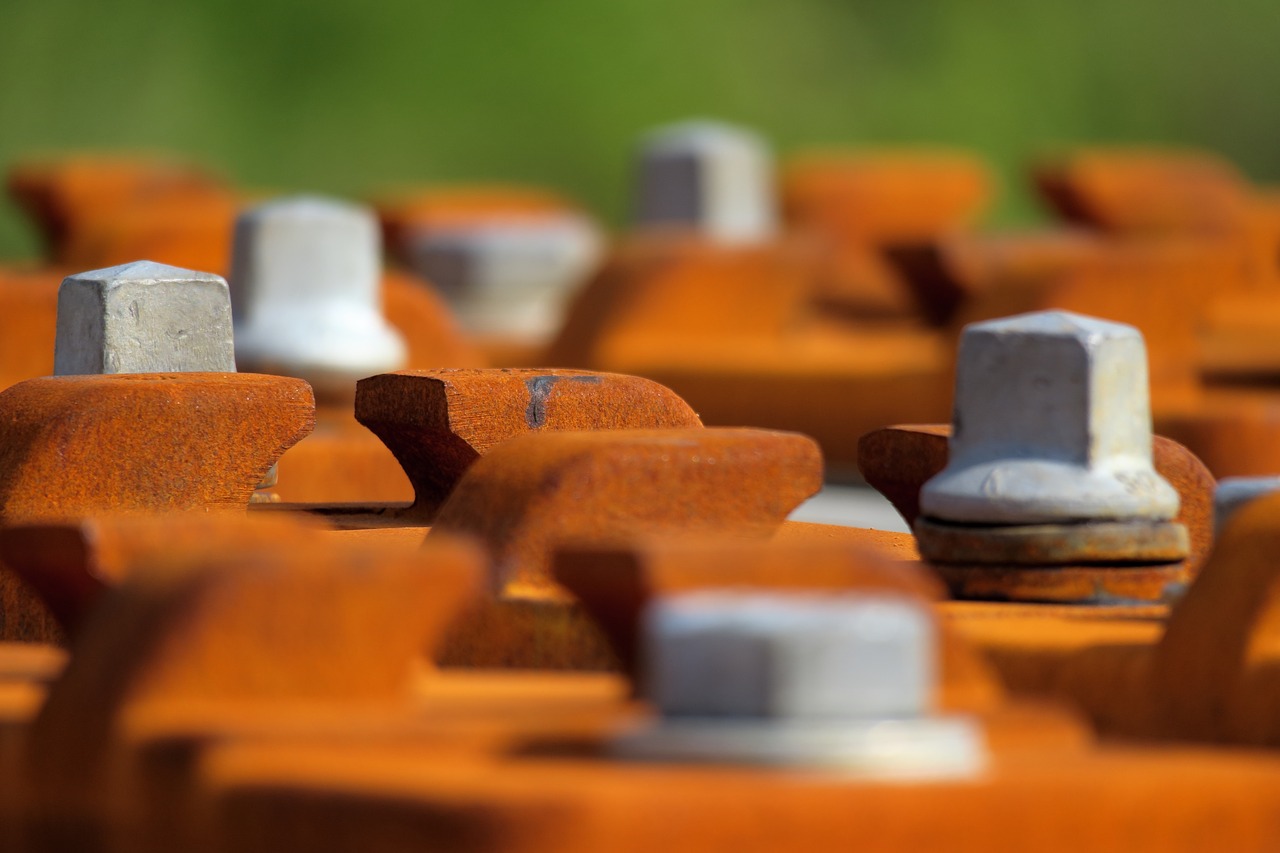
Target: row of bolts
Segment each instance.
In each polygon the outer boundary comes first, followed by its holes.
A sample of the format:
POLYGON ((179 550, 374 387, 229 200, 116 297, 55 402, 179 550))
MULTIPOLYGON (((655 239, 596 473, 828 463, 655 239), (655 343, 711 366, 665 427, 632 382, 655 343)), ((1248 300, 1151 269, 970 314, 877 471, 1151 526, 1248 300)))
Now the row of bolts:
MULTIPOLYGON (((976 772, 983 763, 981 731, 968 719, 935 717, 929 710, 937 674, 937 631, 925 604, 888 594, 767 595, 724 589, 655 602, 645 616, 645 689, 663 720, 618 738, 616 750, 632 756, 834 766, 877 775, 950 775, 976 772)), ((236 365, 310 380, 321 398, 348 391, 355 379, 403 366, 406 346, 379 311, 381 248, 377 221, 367 208, 304 196, 271 202, 245 213, 236 225, 230 290, 222 277, 144 261, 67 277, 59 291, 55 375, 236 370, 236 365)), ((935 523, 1003 527, 1111 522, 1165 524, 1177 516, 1179 495, 1154 469, 1145 346, 1139 331, 1129 326, 1058 311, 1046 311, 970 325, 961 337, 949 465, 921 489, 921 513, 935 523)), ((655 221, 677 222, 713 212, 717 221, 738 222, 738 234, 765 233, 771 224, 758 199, 722 194, 709 208, 698 189, 660 175, 692 173, 687 165, 760 173, 762 153, 749 138, 718 126, 694 124, 653 139, 646 153, 655 177, 643 201, 655 221)), ((1280 488, 1279 478, 1238 478, 1221 482, 1216 496, 1217 523, 1251 499, 1280 488)))

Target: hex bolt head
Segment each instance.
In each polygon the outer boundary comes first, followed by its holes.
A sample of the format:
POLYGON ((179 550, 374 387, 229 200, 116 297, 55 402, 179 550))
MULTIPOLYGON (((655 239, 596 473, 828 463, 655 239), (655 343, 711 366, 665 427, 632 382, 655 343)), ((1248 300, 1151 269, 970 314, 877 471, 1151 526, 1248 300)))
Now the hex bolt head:
POLYGON ((840 720, 919 717, 928 711, 936 675, 934 623, 925 606, 913 600, 881 594, 773 595, 732 591, 713 591, 688 594, 654 603, 645 616, 646 687, 650 698, 666 717, 727 717, 784 720, 840 720))
POLYGON ((966 326, 960 342, 949 465, 922 487, 920 503, 923 515, 948 522, 1013 525, 1099 521, 1168 521, 1178 513, 1178 493, 1152 467, 1152 441, 1145 346, 1140 331, 1130 326, 1061 311, 1042 311, 966 326))
POLYGON ((381 315, 381 239, 376 219, 369 209, 335 200, 303 196, 271 201, 240 215, 235 228, 231 279, 237 357, 245 369, 299 377, 308 380, 321 395, 354 393, 354 380, 403 366, 406 356, 405 342, 381 315))
POLYGON ((189 270, 148 261, 140 261, 65 277, 59 289, 55 342, 54 375, 68 375, 175 372, 236 372, 228 283, 219 275, 189 270))
POLYGON ((1225 478, 1219 481, 1214 492, 1215 536, 1220 535, 1231 517, 1248 503, 1276 492, 1280 492, 1280 476, 1259 476, 1255 477, 1235 477, 1225 478))
POLYGON ((719 122, 696 120, 664 127, 647 134, 641 141, 637 169, 637 194, 634 217, 638 227, 669 226, 689 228, 712 240, 725 243, 749 243, 770 240, 777 232, 776 198, 772 155, 766 142, 755 133, 719 122))
POLYGON ((471 332, 545 341, 558 329, 566 300, 596 268, 603 251, 603 238, 598 228, 585 217, 571 213, 558 213, 537 217, 521 217, 432 227, 408 238, 415 268, 441 291, 463 324, 471 332))

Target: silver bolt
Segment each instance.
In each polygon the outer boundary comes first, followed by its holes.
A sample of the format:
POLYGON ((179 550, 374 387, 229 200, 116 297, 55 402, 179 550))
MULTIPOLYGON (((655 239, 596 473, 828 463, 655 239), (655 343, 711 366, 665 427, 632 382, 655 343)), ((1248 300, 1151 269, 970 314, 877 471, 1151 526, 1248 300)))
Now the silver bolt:
POLYGON ((140 261, 109 268, 81 273, 65 278, 59 289, 55 344, 54 375, 209 371, 235 372, 231 313, 227 282, 219 276, 146 261, 140 261))
POLYGON ((616 753, 627 758, 824 766, 875 776, 947 776, 971 774, 982 766, 984 750, 979 730, 968 720, 929 715, 937 672, 935 627, 926 603, 890 594, 770 594, 725 590, 687 594, 653 604, 645 616, 645 690, 662 715, 661 722, 624 733, 613 742, 616 753))
POLYGON ((1166 521, 1177 515, 1179 500, 1176 490, 1154 471, 1145 346, 1140 331, 1130 326, 1061 311, 1044 311, 970 325, 963 331, 958 362, 949 466, 923 486, 920 506, 925 516, 951 522, 1013 525, 1113 520, 1166 521))
POLYGON ((334 200, 311 197, 296 197, 269 202, 243 214, 236 222, 231 281, 236 327, 236 355, 245 369, 295 376, 308 380, 321 396, 350 395, 358 378, 403 367, 407 352, 402 338, 382 317, 380 299, 381 241, 376 219, 368 209, 334 200))
POLYGON ((650 699, 668 716, 727 716, 773 718, 868 718, 918 716, 927 710, 935 677, 933 620, 917 602, 884 596, 777 596, 714 592, 682 596, 655 604, 647 614, 647 687, 650 699))
MULTIPOLYGON (((147 261, 141 261, 67 277, 60 286, 56 326, 54 375, 67 375, 174 372, 236 372, 231 305, 227 283, 221 276, 147 261)), ((277 466, 272 464, 257 489, 269 488, 277 483, 277 466)))
POLYGON ((727 243, 761 242, 772 238, 778 229, 772 156, 764 140, 752 132, 722 123, 698 120, 661 128, 642 138, 639 155, 635 220, 639 227, 668 226, 689 229, 715 241, 727 243))
POLYGON ((468 331, 539 341, 546 340, 558 329, 567 299, 595 269, 604 250, 601 231, 589 220, 575 213, 554 213, 545 215, 435 226, 408 237, 416 269, 440 289, 468 331))

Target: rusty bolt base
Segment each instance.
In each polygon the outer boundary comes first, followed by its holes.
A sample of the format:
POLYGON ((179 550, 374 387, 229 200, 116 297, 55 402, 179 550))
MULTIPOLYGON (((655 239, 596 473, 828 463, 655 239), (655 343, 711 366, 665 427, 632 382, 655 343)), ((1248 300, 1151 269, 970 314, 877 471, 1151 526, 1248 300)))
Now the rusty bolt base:
POLYGON ((984 526, 952 524, 920 516, 915 522, 914 529, 922 556, 928 560, 939 563, 1037 567, 1101 563, 1110 564, 1143 564, 1179 562, 1187 558, 1190 548, 1187 530, 1181 523, 1140 521, 1061 524, 984 526))
POLYGON ((22 382, 0 392, 0 517, 6 524, 109 513, 128 513, 244 511, 257 484, 279 456, 314 428, 313 391, 300 379, 250 374, 193 372, 40 377, 22 382))
POLYGON ((1180 596, 1188 581, 1186 561, 1160 565, 1120 567, 1080 566, 1004 567, 934 563, 930 566, 939 573, 954 598, 970 600, 1084 604, 1119 606, 1145 602, 1166 601, 1180 596))
POLYGON ((617 658, 594 620, 581 604, 561 594, 549 594, 537 589, 475 601, 455 619, 435 658, 436 663, 444 667, 597 671, 615 671, 620 666, 617 658))

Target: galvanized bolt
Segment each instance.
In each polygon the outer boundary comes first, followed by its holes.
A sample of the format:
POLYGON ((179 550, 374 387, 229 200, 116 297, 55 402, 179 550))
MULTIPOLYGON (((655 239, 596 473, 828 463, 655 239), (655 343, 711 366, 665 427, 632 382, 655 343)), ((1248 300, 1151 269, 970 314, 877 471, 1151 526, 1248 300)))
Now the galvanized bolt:
POLYGON ((558 329, 566 301, 594 270, 602 254, 603 240, 598 228, 585 217, 572 213, 553 213, 530 217, 521 217, 435 226, 408 238, 415 268, 442 292, 465 327, 471 332, 537 341, 546 340, 558 329))
POLYGON ((140 261, 109 268, 76 274, 64 279, 58 292, 54 368, 54 375, 178 372, 236 372, 228 284, 221 276, 145 261, 140 261))
POLYGON ((621 733, 612 743, 616 755, 633 759, 730 762, 801 766, 826 766, 874 777, 945 777, 970 775, 982 767, 985 753, 980 730, 969 720, 929 714, 937 674, 935 625, 925 603, 888 593, 832 594, 798 593, 778 594, 725 590, 690 593, 652 604, 645 617, 645 691, 662 714, 661 721, 621 733))
POLYGON ((715 591, 682 596, 655 604, 646 615, 647 694, 665 716, 724 716, 770 718, 873 718, 918 716, 927 710, 935 678, 933 622, 925 608, 913 601, 885 596, 774 596, 715 591))
POLYGON ((654 130, 642 139, 639 153, 635 221, 638 227, 669 226, 691 229, 712 240, 727 243, 761 242, 772 238, 778 229, 772 156, 764 139, 749 131, 713 121, 691 121, 654 130))
POLYGON ((1218 482, 1214 495, 1215 525, 1215 535, 1220 535, 1230 518, 1247 504, 1260 498, 1280 491, 1280 476, 1260 476, 1258 477, 1239 477, 1225 478, 1218 482))
POLYGON ((1177 491, 1154 471, 1145 345, 1140 331, 1130 326, 1061 311, 1045 311, 969 325, 960 342, 949 465, 921 489, 921 510, 925 516, 949 522, 1009 525, 1095 521, 1168 521, 1178 513, 1177 491))
POLYGON ((380 300, 381 240, 376 219, 368 209, 340 201, 313 197, 296 197, 269 202, 245 213, 236 222, 231 276, 237 358, 245 369, 300 377, 309 381, 320 396, 350 396, 357 379, 403 366, 407 352, 402 338, 382 317, 380 300))

